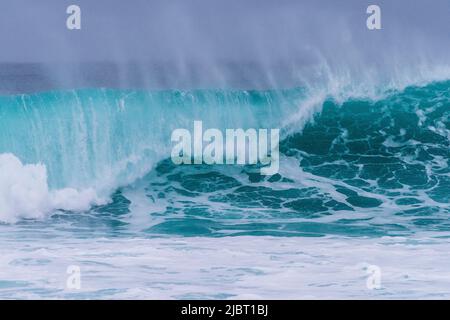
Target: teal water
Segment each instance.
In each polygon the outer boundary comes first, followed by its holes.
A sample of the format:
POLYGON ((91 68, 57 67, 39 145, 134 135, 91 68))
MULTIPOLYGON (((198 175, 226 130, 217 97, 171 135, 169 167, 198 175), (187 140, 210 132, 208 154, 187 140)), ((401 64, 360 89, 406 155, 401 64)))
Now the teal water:
POLYGON ((298 89, 260 91, 206 90, 181 91, 175 90, 147 92, 135 90, 85 89, 70 91, 58 91, 29 95, 0 96, 0 116, 1 120, 0 153, 12 153, 25 163, 43 163, 47 167, 50 188, 72 187, 79 188, 95 187, 100 193, 109 193, 119 186, 126 185, 149 171, 161 160, 170 155, 171 146, 170 135, 175 128, 185 128, 192 129, 194 120, 202 120, 205 127, 224 129, 238 127, 258 128, 263 127, 280 127, 285 119, 298 111, 300 102, 305 96, 304 90, 298 89))
POLYGON ((131 90, 92 89, 0 97, 0 297, 24 299, 130 299, 301 298, 449 298, 448 259, 450 172, 448 167, 450 127, 450 81, 388 92, 373 98, 335 98, 299 89, 260 91, 207 90, 150 92, 131 90), (280 172, 272 176, 261 176, 259 166, 217 165, 174 165, 170 159, 170 133, 175 128, 192 128, 193 120, 202 120, 205 128, 281 128, 280 172), (371 290, 366 286, 369 266, 380 268, 381 289, 371 290), (81 287, 75 290, 67 287, 69 265, 80 267, 81 287))
POLYGON ((219 237, 248 235, 259 236, 301 236, 313 237, 331 235, 358 237, 400 236, 421 233, 443 236, 450 230, 449 210, 450 180, 449 160, 450 114, 450 82, 441 82, 387 93, 380 99, 348 99, 342 103, 328 97, 318 108, 304 111, 306 92, 300 89, 261 91, 232 91, 212 90, 147 92, 98 89, 0 97, 1 134, 0 153, 12 153, 24 163, 44 163, 47 169, 49 190, 72 187, 78 190, 93 188, 99 196, 106 198, 111 195, 109 204, 93 203, 90 209, 76 212, 55 207, 44 217, 24 219, 17 212, 16 225, 38 231, 46 226, 85 237, 92 235, 189 236, 219 237), (261 176, 257 166, 173 165, 170 159, 170 132, 176 128, 191 128, 194 120, 203 120, 206 127, 223 128, 282 128, 280 173, 273 176, 261 176), (305 123, 305 115, 313 115, 305 123))

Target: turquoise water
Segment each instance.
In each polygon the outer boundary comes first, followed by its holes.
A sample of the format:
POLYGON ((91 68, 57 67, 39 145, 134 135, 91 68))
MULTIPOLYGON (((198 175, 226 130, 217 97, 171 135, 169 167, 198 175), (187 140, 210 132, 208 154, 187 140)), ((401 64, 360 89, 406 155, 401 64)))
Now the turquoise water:
POLYGON ((78 236, 102 235, 177 236, 288 236, 313 237, 331 235, 358 237, 401 236, 417 233, 442 235, 450 230, 449 211, 450 180, 449 176, 450 82, 440 82, 386 93, 381 99, 349 99, 341 103, 329 97, 317 108, 305 113, 301 105, 307 98, 306 91, 299 89, 260 91, 233 91, 211 90, 146 92, 97 89, 1 97, 0 102, 1 131, 0 153, 12 153, 25 164, 42 163, 47 168, 49 190, 65 188, 93 189, 102 201, 90 201, 91 209, 76 212, 55 206, 36 220, 32 215, 23 220, 19 211, 12 214, 16 224, 30 227, 74 230, 78 236), (203 120, 205 127, 222 128, 282 128, 280 173, 273 176, 261 176, 257 166, 191 165, 175 166, 170 159, 170 132, 176 128, 191 128, 194 120, 203 120), (304 114, 313 115, 305 122, 304 114))
POLYGON ((155 91, 88 89, 0 97, 0 298, 126 299, 131 298, 219 299, 230 298, 449 298, 448 257, 450 173, 449 169, 450 105, 450 82, 437 82, 386 93, 370 98, 335 98, 299 88, 264 91, 223 90, 155 91), (194 120, 202 120, 205 128, 281 128, 280 172, 272 176, 262 176, 258 166, 219 165, 174 165, 169 157, 171 149, 170 136, 174 128, 192 128, 194 120), (381 287, 375 291, 365 287, 370 265, 379 267, 382 273, 381 287), (81 269, 81 288, 76 290, 67 287, 67 268, 74 265, 81 269))

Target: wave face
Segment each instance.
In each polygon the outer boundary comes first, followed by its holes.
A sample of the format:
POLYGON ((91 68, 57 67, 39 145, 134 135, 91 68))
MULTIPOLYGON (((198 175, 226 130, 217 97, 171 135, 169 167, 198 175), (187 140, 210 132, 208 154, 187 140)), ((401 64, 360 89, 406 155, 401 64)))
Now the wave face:
POLYGON ((280 173, 271 177, 262 176, 253 168, 212 167, 206 166, 175 167, 168 161, 161 162, 156 170, 131 191, 125 189, 125 197, 141 190, 145 190, 138 199, 148 198, 159 206, 154 213, 164 218, 146 231, 152 234, 203 235, 215 236, 236 235, 309 236, 341 235, 348 236, 397 236, 421 233, 449 232, 450 192, 449 161, 450 113, 450 82, 441 82, 422 87, 410 87, 402 91, 394 92, 379 100, 351 99, 341 104, 328 99, 321 110, 301 131, 286 137, 280 147, 284 156, 280 164, 280 173))
POLYGON ((346 99, 343 103, 298 89, 261 91, 222 90, 160 91, 155 92, 96 89, 1 97, 0 167, 15 174, 1 175, 0 188, 5 196, 0 198, 0 219, 9 223, 21 218, 49 217, 53 221, 88 221, 99 226, 98 232, 109 231, 116 226, 151 235, 171 234, 190 236, 258 235, 305 236, 320 236, 330 234, 357 236, 403 235, 413 232, 449 231, 450 170, 448 166, 450 127, 450 82, 438 82, 424 86, 389 92, 377 99, 346 99), (194 120, 203 120, 205 128, 282 128, 280 173, 270 177, 261 176, 255 166, 210 166, 206 165, 176 166, 170 162, 170 134, 174 128, 192 128, 194 120), (14 206, 9 199, 27 206, 14 206), (20 197, 26 193, 32 202, 20 197))
MULTIPOLYGON (((175 128, 192 128, 194 120, 204 119, 204 125, 212 128, 259 127, 279 127, 289 113, 297 113, 299 100, 305 94, 299 89, 280 91, 238 91, 208 90, 147 92, 143 91, 92 89, 93 90, 61 91, 29 95, 8 96, 0 97, 0 116, 2 120, 0 144, 0 153, 12 154, 26 164, 43 164, 45 168, 33 168, 6 156, 2 158, 2 166, 22 168, 23 189, 27 184, 45 187, 51 190, 59 190, 73 194, 89 192, 90 197, 81 196, 87 201, 86 205, 104 203, 109 195, 119 187, 127 185, 146 174, 161 160, 170 155, 171 146, 170 135, 175 128), (29 171, 39 171, 39 174, 30 174, 29 171)), ((28 217, 42 216, 42 207, 71 210, 71 206, 39 205, 35 207, 39 214, 24 214, 28 217)), ((11 189, 17 179, 2 176, 4 189, 11 189)), ((9 214, 9 218, 24 215, 20 210, 9 214)), ((38 196, 40 187, 28 193, 38 196)))

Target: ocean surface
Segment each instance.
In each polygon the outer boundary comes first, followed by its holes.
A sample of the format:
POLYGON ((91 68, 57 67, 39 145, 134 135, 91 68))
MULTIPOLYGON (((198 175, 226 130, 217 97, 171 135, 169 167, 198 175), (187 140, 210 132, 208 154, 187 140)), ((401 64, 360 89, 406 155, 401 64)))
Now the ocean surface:
POLYGON ((448 276, 450 221, 450 81, 436 81, 394 89, 379 90, 376 94, 330 95, 300 87, 271 90, 204 89, 188 90, 157 90, 101 89, 57 90, 28 94, 3 94, 0 99, 0 297, 5 298, 293 298, 450 298, 450 281, 448 276), (272 176, 262 176, 258 166, 221 165, 174 165, 170 158, 170 133, 177 128, 192 129, 194 120, 202 120, 204 128, 281 128, 280 172, 272 176), (81 289, 66 288, 67 268, 71 265, 80 266, 81 289), (380 269, 380 286, 374 289, 367 285, 371 265, 380 269))

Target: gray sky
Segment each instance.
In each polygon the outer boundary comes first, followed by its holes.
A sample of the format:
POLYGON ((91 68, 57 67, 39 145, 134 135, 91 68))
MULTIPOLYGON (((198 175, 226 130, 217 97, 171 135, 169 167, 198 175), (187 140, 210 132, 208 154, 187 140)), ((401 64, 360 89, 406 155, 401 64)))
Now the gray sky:
POLYGON ((435 37, 443 41, 448 40, 450 33, 450 2, 443 0, 426 1, 422 0, 413 1, 401 0, 381 1, 345 0, 173 0, 0 0, 0 61, 57 61, 113 60, 204 59, 208 60, 223 59, 278 60, 299 59, 301 54, 312 48, 318 48, 325 53, 336 50, 336 43, 350 37, 353 44, 363 49, 373 50, 367 40, 390 47, 389 41, 405 41, 411 36, 435 37), (367 4, 376 3, 381 5, 384 31, 368 33, 365 26, 367 4), (82 10, 82 31, 70 31, 65 28, 66 9, 69 4, 78 4, 82 10))

